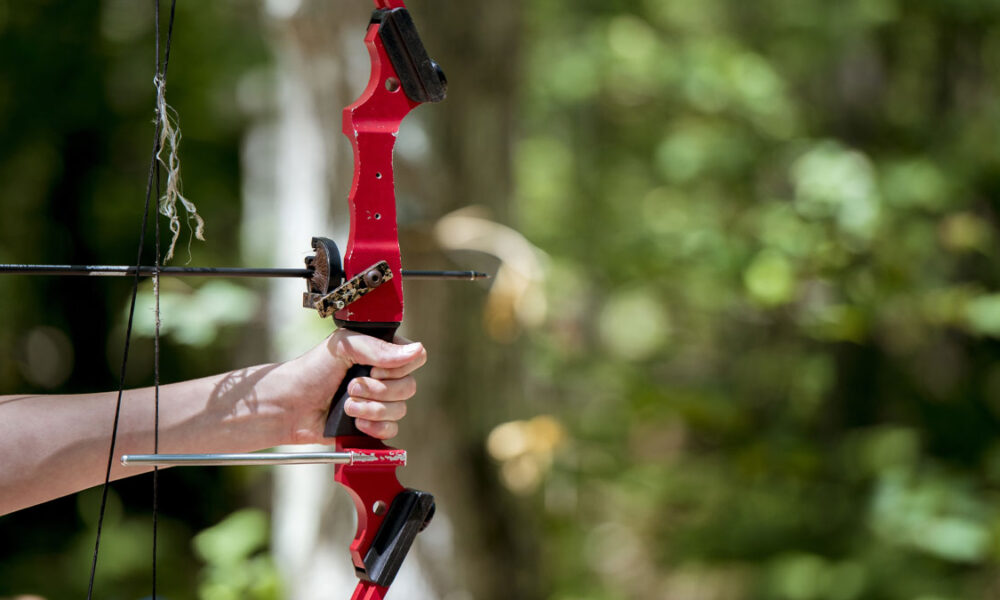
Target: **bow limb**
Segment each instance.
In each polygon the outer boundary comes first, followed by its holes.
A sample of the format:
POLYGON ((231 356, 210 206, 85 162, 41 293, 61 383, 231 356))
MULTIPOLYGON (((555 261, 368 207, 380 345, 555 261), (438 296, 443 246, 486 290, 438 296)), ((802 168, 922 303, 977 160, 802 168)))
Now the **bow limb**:
POLYGON ((351 600, 383 600, 388 592, 388 588, 376 585, 362 580, 357 586, 352 596, 351 600))

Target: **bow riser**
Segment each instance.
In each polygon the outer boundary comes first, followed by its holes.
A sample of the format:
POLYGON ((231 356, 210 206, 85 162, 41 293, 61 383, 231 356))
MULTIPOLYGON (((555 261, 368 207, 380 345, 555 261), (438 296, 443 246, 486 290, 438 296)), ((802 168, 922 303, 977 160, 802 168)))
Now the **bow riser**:
MULTIPOLYGON (((345 295, 353 300, 333 314, 338 325, 392 342, 403 315, 402 271, 397 227, 393 167, 393 150, 402 120, 414 108, 424 102, 435 102, 444 99, 446 84, 443 73, 429 57, 401 0, 375 0, 376 8, 364 39, 372 63, 368 84, 358 99, 343 110, 343 132, 351 142, 354 158, 354 172, 350 196, 350 231, 343 262, 344 288, 356 284, 366 293, 345 295), (387 264, 389 273, 374 274, 373 265, 387 264)), ((347 489, 358 512, 358 528, 350 549, 353 564, 360 581, 353 597, 358 600, 381 600, 384 596, 418 533, 427 525, 435 509, 432 495, 403 487, 396 478, 395 469, 377 469, 356 465, 337 465, 335 479, 347 489)), ((351 380, 371 375, 371 367, 355 364, 347 373, 331 404, 324 435, 335 437, 337 450, 387 449, 383 442, 360 433, 353 418, 343 413, 351 380)), ((314 240, 314 247, 332 273, 338 255, 335 245, 328 240, 314 240)), ((326 277, 327 284, 338 285, 339 275, 326 277)))
MULTIPOLYGON (((372 65, 369 83, 359 99, 343 110, 343 131, 351 143, 354 155, 354 175, 349 199, 350 211, 350 232, 344 259, 344 272, 349 279, 379 261, 385 260, 394 273, 401 273, 401 261, 398 239, 392 158, 395 143, 402 120, 419 102, 411 101, 403 90, 398 76, 393 68, 380 35, 381 23, 371 23, 365 38, 372 65)), ((402 277, 396 277, 360 301, 338 312, 335 318, 340 322, 400 323, 403 313, 402 277)))

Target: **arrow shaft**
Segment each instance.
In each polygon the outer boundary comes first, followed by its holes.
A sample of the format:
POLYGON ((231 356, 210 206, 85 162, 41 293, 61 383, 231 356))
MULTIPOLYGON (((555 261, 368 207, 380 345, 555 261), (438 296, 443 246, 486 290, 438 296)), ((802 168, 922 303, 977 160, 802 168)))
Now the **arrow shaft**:
MULTIPOLYGON (((59 265, 37 264, 0 264, 0 274, 127 277, 136 275, 137 271, 140 276, 153 276, 155 269, 151 266, 105 265, 59 265)), ((175 267, 166 266, 158 268, 161 276, 189 277, 258 278, 310 278, 314 270, 305 268, 256 268, 234 267, 175 267)), ((476 271, 444 270, 412 270, 402 269, 402 275, 405 279, 424 280, 438 279, 473 280, 488 278, 488 274, 476 271)))

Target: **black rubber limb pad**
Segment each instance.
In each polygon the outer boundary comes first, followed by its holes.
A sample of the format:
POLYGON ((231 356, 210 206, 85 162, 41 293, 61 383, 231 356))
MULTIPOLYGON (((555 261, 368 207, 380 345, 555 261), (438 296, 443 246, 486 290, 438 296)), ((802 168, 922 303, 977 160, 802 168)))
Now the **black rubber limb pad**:
MULTIPOLYGON (((355 419, 344 413, 344 404, 349 396, 347 391, 350 383, 353 379, 360 377, 368 377, 371 372, 371 366, 365 365, 354 365, 348 369, 332 400, 323 435, 327 437, 352 436, 363 436, 367 435, 357 429, 355 423, 355 419)), ((337 323, 342 327, 381 339, 385 341, 392 342, 400 323, 337 323)))
POLYGON ((438 102, 445 99, 447 88, 447 81, 443 71, 438 64, 429 57, 408 11, 404 8, 375 10, 371 22, 380 24, 379 35, 404 91, 409 98, 416 102, 438 102))
POLYGON ((424 529, 433 516, 435 508, 434 499, 430 493, 407 488, 394 499, 364 559, 366 573, 357 573, 361 578, 387 588, 391 584, 418 533, 424 529))

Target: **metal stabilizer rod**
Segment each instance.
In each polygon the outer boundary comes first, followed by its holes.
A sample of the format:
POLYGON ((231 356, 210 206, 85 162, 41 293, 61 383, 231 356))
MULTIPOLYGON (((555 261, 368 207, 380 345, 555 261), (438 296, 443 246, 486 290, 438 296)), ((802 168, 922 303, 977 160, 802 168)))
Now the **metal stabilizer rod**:
POLYGON ((341 452, 295 453, 270 453, 182 454, 139 454, 123 455, 120 462, 124 466, 245 466, 311 464, 335 464, 396 467, 406 465, 406 451, 393 449, 391 450, 353 450, 341 452))

